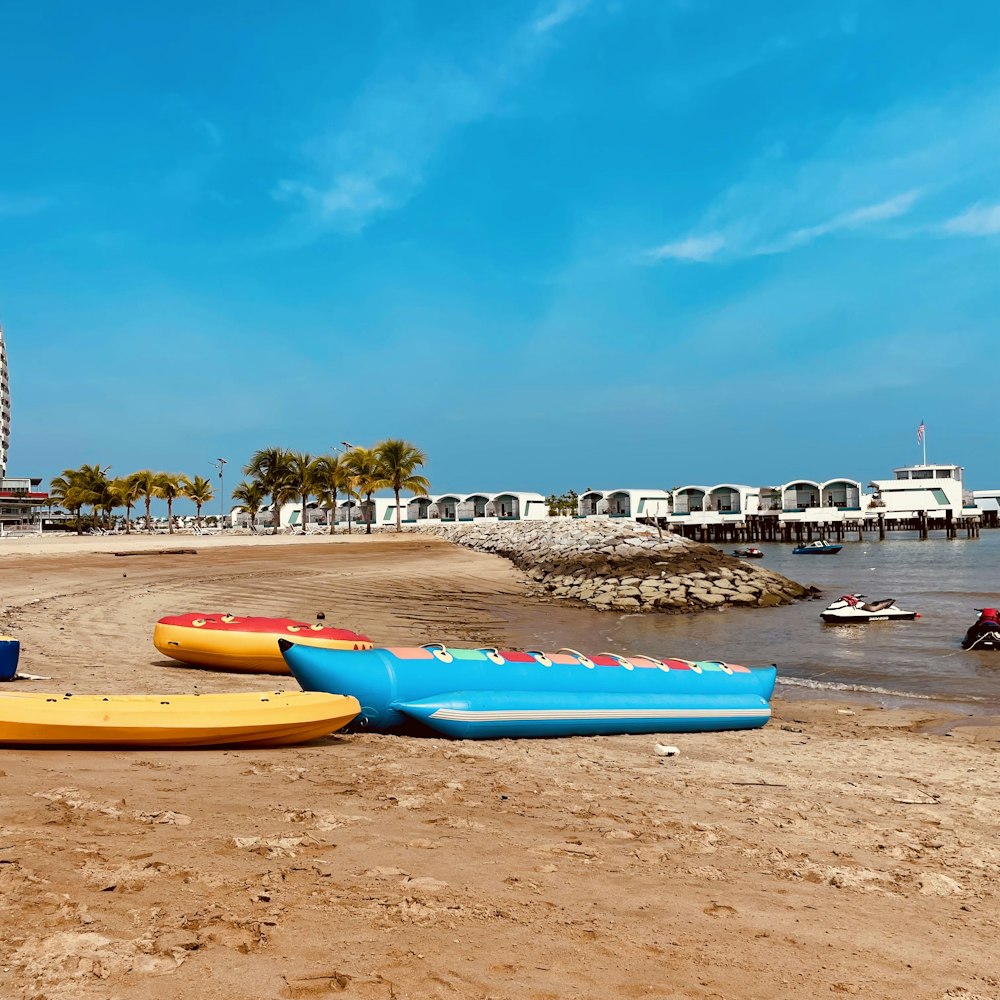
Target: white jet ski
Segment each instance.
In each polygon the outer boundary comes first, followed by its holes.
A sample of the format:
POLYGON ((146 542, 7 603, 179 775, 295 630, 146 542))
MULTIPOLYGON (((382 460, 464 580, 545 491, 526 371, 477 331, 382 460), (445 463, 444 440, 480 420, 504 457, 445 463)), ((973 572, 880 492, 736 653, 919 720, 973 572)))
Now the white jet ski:
POLYGON ((842 595, 821 613, 821 617, 824 622, 842 624, 856 624, 880 621, 909 621, 919 617, 918 613, 904 610, 898 607, 892 598, 867 603, 862 594, 842 595))

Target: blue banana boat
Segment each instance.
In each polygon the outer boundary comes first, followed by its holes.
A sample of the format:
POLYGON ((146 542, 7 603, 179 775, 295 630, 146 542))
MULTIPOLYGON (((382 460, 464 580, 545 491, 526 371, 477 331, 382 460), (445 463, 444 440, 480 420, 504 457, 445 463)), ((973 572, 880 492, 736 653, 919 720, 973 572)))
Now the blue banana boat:
POLYGON ((714 661, 663 660, 646 656, 627 657, 606 653, 588 656, 571 649, 551 653, 449 648, 442 645, 350 651, 313 647, 280 638, 279 647, 290 670, 304 690, 353 695, 363 706, 354 724, 379 732, 398 730, 415 721, 443 735, 463 739, 670 733, 757 728, 767 723, 776 675, 775 666, 751 668, 714 661))

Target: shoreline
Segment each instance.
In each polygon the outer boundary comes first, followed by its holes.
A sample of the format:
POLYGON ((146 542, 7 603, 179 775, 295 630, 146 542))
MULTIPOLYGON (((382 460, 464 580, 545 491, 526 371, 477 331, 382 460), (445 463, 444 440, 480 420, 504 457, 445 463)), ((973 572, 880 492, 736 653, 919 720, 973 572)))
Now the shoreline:
MULTIPOLYGON (((390 545, 442 546, 488 560, 496 560, 508 570, 503 574, 507 597, 520 597, 507 630, 523 634, 537 614, 566 620, 566 633, 571 635, 574 621, 594 620, 591 616, 608 614, 571 598, 555 598, 538 591, 529 572, 516 567, 508 558, 466 549, 444 536, 412 532, 376 531, 369 535, 339 531, 333 535, 279 535, 219 534, 194 536, 189 533, 138 532, 109 535, 71 535, 6 537, 0 541, 0 569, 8 557, 15 566, 21 560, 44 556, 60 557, 113 555, 123 574, 138 560, 148 557, 168 564, 201 555, 290 547, 294 551, 329 545, 375 546, 382 553, 390 545)), ((817 701, 837 705, 849 703, 862 708, 899 709, 909 712, 934 710, 942 716, 960 718, 971 716, 991 719, 997 716, 996 708, 938 694, 925 695, 890 689, 814 684, 807 678, 783 678, 779 666, 777 702, 817 701)), ((31 590, 20 589, 10 577, 0 593, 0 631, 7 611, 19 611, 19 594, 27 607, 43 599, 31 590)), ((499 634, 488 638, 489 644, 531 647, 535 641, 522 634, 520 644, 499 634)), ((770 608, 729 608, 723 614, 769 613, 770 608)), ((448 640, 457 645, 488 641, 455 638, 448 640)), ((404 641, 441 641, 437 635, 430 638, 410 637, 404 641)), ((289 613, 279 607, 268 613, 281 618, 289 613)), ((263 614, 253 608, 241 610, 245 614, 263 614)), ((349 627, 364 633, 364 623, 349 627)), ((376 644, 389 644, 389 640, 375 637, 376 644)), ((690 611, 692 617, 705 611, 690 611)), ((513 609, 504 608, 508 618, 513 609)))
MULTIPOLYGON (((361 1000, 467 997, 477 1000, 598 1000, 609 996, 765 1000, 824 992, 893 1000, 993 1000, 999 993, 992 947, 1000 929, 997 760, 999 730, 932 710, 778 698, 771 723, 758 730, 670 735, 680 754, 658 757, 653 736, 632 736, 472 742, 359 733, 287 749, 208 751, 0 750, 0 902, 10 930, 0 941, 0 994, 13 1000, 140 1000, 154 993, 228 1000, 300 1000, 336 992, 361 1000)), ((525 595, 524 576, 506 561, 407 533, 347 539, 329 546, 301 536, 197 547, 199 555, 113 557, 122 540, 92 537, 68 551, 0 550, 5 624, 22 640, 22 669, 52 676, 51 690, 85 692, 267 690, 280 678, 203 671, 163 659, 151 645, 152 625, 162 614, 198 608, 325 619, 394 645, 438 639, 456 644, 499 644, 538 621, 568 631, 592 611, 539 603, 525 595)))

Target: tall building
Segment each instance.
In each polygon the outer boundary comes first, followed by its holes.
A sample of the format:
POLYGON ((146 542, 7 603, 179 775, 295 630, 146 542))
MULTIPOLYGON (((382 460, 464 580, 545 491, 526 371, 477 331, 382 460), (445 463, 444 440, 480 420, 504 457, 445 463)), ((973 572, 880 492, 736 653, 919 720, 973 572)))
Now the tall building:
POLYGON ((2 325, 0 325, 0 480, 6 473, 10 435, 10 399, 7 360, 2 325))
POLYGON ((0 326, 0 535, 13 531, 42 531, 41 513, 48 494, 37 490, 42 480, 36 477, 7 478, 6 471, 10 438, 10 398, 7 360, 2 328, 0 326))

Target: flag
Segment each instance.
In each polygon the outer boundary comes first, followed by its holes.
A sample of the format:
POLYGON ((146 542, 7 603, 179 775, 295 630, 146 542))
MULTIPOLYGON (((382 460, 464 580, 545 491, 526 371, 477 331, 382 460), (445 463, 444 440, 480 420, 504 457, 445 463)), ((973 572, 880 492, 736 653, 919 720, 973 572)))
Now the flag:
POLYGON ((917 435, 917 443, 920 444, 923 442, 925 435, 925 425, 923 421, 922 421, 918 428, 917 435))

